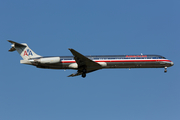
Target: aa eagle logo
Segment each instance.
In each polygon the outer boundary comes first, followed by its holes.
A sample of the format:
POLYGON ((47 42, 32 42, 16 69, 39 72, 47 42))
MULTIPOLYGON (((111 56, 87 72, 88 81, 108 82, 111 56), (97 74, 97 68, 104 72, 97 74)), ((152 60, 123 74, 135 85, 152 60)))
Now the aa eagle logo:
POLYGON ((22 56, 29 56, 29 55, 33 56, 32 52, 30 51, 32 50, 26 49, 28 50, 24 51, 24 55, 22 56))

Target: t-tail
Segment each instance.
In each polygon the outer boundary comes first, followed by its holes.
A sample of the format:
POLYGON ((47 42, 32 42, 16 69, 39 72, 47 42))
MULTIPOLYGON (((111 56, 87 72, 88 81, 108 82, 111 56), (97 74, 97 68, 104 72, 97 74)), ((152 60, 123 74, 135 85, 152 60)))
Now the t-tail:
POLYGON ((38 55, 29 48, 27 44, 23 43, 20 43, 22 44, 9 40, 7 41, 13 44, 11 46, 13 47, 8 51, 12 52, 16 50, 17 50, 17 51, 24 60, 27 60, 33 58, 41 57, 42 56, 38 55))

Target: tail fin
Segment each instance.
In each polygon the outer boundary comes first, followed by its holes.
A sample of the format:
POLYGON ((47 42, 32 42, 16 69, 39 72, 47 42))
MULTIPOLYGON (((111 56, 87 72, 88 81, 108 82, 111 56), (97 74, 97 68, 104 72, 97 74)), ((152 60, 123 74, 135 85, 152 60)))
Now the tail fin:
POLYGON ((14 42, 14 41, 9 40, 7 41, 13 44, 11 45, 12 47, 9 51, 11 52, 17 50, 17 51, 24 60, 26 60, 32 58, 40 57, 42 56, 38 55, 29 48, 27 44, 23 43, 22 44, 14 42))

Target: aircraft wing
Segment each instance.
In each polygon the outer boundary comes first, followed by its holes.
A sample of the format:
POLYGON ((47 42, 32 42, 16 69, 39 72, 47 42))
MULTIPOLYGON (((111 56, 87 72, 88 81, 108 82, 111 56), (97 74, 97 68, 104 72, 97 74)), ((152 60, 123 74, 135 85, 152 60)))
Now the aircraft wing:
POLYGON ((82 70, 85 69, 86 69, 86 73, 93 72, 94 71, 102 68, 101 65, 91 60, 78 52, 73 49, 69 49, 73 55, 75 60, 78 65, 78 72, 76 74, 72 74, 67 77, 70 77, 77 76, 82 74, 83 73, 82 70))
MULTIPOLYGON (((74 73, 68 76, 69 77, 74 77, 80 75, 82 75, 82 72, 81 71, 77 71, 77 73, 74 73)), ((87 71, 86 73, 95 72, 93 71, 99 70, 100 69, 96 69, 96 70, 95 69, 91 71, 87 71)))

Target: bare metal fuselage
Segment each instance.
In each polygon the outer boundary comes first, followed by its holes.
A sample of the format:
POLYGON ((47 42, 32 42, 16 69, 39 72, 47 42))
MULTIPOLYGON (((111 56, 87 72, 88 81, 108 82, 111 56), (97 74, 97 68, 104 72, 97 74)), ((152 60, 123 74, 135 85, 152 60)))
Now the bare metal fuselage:
MULTIPOLYGON (((173 62, 169 60, 164 58, 164 57, 156 55, 146 55, 146 57, 137 57, 113 56, 90 56, 92 57, 87 56, 87 58, 91 59, 92 61, 96 62, 101 65, 101 68, 160 68, 169 67, 173 65, 173 62)), ((59 57, 60 61, 57 63, 53 63, 55 64, 49 63, 44 63, 28 62, 26 63, 25 61, 25 64, 29 64, 37 66, 39 68, 59 69, 78 69, 78 65, 74 59, 74 57, 70 56, 61 56, 59 57)), ((38 59, 42 59, 43 57, 41 58, 32 59, 31 61, 38 59)), ((95 68, 97 66, 91 66, 93 69, 93 67, 95 68)), ((44 57, 46 58, 52 58, 50 57, 44 57)), ((135 56, 137 56, 136 54, 135 56)))

